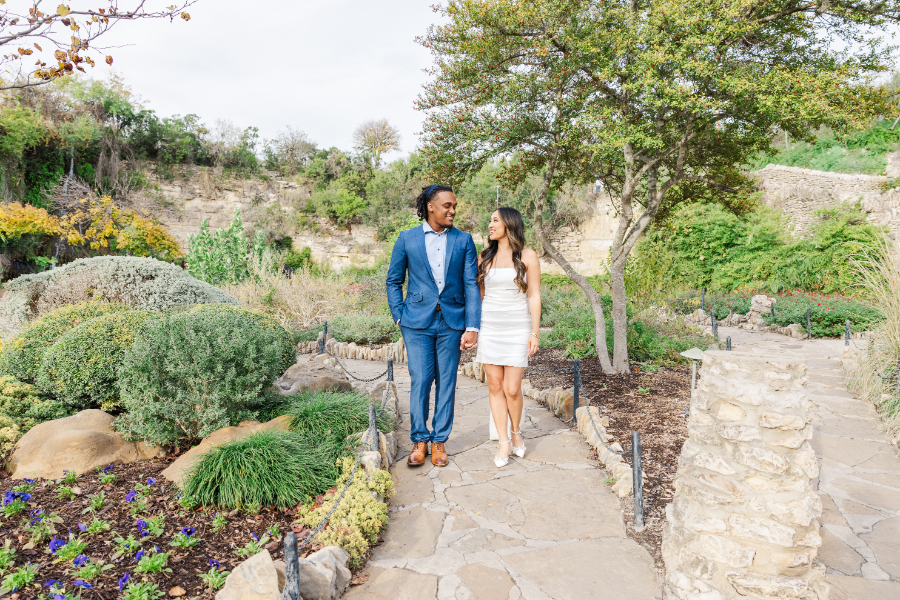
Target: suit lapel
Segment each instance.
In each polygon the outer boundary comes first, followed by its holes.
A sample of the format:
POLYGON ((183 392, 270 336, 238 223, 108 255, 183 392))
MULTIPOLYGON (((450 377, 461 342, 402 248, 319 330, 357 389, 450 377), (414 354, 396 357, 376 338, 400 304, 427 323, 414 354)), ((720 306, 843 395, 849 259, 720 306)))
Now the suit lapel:
POLYGON ((447 274, 449 271, 449 265, 452 259, 455 242, 458 236, 458 232, 455 228, 451 228, 448 233, 447 237, 446 252, 444 264, 444 269, 445 275, 444 280, 446 286, 447 274))
POLYGON ((430 263, 428 259, 425 243, 425 233, 423 227, 421 225, 415 229, 416 245, 418 251, 420 263, 427 272, 436 289, 436 281, 435 283, 430 263))

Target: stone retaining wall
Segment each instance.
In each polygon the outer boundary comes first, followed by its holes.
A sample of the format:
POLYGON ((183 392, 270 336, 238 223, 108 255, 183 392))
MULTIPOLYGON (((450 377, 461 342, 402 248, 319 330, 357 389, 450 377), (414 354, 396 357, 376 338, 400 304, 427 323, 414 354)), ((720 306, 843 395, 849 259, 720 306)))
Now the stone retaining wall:
POLYGON ((667 507, 662 552, 666 568, 665 600, 705 600, 790 598, 826 600, 829 588, 822 580, 825 571, 812 565, 822 541, 818 533, 822 505, 811 483, 819 474, 815 454, 808 441, 812 435, 806 386, 806 365, 800 361, 781 362, 750 354, 714 351, 704 353, 700 383, 690 406, 689 437, 681 450, 673 502, 667 507))
MULTIPOLYGON (((868 215, 868 221, 886 227, 891 238, 900 240, 900 188, 888 189, 889 177, 857 174, 843 174, 770 164, 763 169, 749 174, 757 180, 764 204, 783 211, 784 216, 794 225, 797 233, 806 232, 817 219, 816 211, 859 202, 868 215)), ((900 160, 897 156, 891 156, 895 164, 900 160)), ((899 176, 892 171, 893 178, 899 176)))

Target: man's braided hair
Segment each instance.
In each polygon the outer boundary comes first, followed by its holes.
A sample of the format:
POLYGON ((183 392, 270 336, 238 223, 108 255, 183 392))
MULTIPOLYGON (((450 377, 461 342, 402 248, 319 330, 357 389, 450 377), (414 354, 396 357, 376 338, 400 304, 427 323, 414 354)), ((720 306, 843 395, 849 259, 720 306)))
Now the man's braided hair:
POLYGON ((424 188, 420 194, 416 199, 416 209, 418 217, 423 221, 427 220, 428 214, 427 204, 440 192, 454 192, 450 186, 440 185, 431 185, 424 188))

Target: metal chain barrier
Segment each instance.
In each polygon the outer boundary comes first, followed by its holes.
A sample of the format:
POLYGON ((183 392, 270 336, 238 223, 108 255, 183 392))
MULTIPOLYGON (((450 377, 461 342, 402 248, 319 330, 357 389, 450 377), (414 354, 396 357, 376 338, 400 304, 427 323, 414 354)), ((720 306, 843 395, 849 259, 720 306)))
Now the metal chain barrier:
POLYGON ((348 370, 338 357, 332 354, 326 347, 325 352, 332 358, 333 358, 336 362, 347 375, 356 380, 365 383, 370 383, 378 380, 384 377, 388 374, 388 368, 382 373, 374 377, 370 378, 362 378, 358 377, 348 370))

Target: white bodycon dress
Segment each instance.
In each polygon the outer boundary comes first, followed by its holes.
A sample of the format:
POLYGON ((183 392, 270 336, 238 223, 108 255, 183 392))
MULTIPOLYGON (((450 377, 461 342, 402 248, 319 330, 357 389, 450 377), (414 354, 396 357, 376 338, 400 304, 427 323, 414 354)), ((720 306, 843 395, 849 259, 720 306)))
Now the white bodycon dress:
POLYGON ((487 273, 484 281, 485 293, 482 303, 481 321, 475 361, 485 364, 520 367, 528 367, 528 343, 532 325, 527 295, 519 290, 514 281, 516 274, 515 268, 492 268, 487 273))

